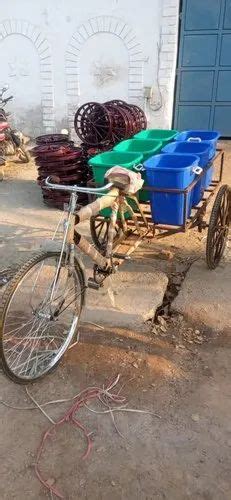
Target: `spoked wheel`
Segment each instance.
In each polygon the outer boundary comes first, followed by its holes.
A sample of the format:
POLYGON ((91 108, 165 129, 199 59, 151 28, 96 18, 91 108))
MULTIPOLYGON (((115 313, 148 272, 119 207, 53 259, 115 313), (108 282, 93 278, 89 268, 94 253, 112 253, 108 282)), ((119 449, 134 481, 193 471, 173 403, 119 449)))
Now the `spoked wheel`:
POLYGON ((112 120, 112 139, 113 143, 117 143, 121 141, 123 139, 129 136, 128 131, 129 127, 129 123, 125 111, 121 107, 111 103, 106 103, 105 106, 109 112, 111 116, 112 120))
POLYGON ((137 118, 139 125, 139 129, 142 130, 147 128, 147 120, 146 116, 144 112, 141 108, 136 105, 132 105, 133 108, 137 114, 137 118))
POLYGON ((60 144, 69 142, 69 136, 65 134, 61 134, 56 133, 58 134, 49 134, 38 136, 36 139, 36 144, 39 145, 43 144, 42 145, 46 144, 51 145, 55 143, 60 143, 60 144))
POLYGON ((19 383, 25 383, 32 382, 48 373, 56 367, 73 339, 77 329, 84 300, 85 288, 84 274, 77 259, 73 270, 65 263, 65 253, 60 264, 60 252, 46 252, 35 256, 22 267, 11 281, 5 293, 0 310, 1 325, 0 330, 0 348, 2 359, 3 369, 10 378, 19 383))
MULTIPOLYGON (((99 216, 92 216, 90 220, 90 228, 92 240, 96 247, 100 252, 104 254, 106 249, 108 238, 108 234, 110 222, 110 218, 104 218, 98 215, 99 216)), ((121 236, 123 231, 119 220, 115 228, 115 234, 113 242, 113 247, 115 246, 118 240, 121 236)))
POLYGON ((206 258, 207 264, 209 269, 215 269, 218 265, 223 255, 225 248, 228 236, 229 227, 230 219, 230 196, 229 189, 227 185, 223 185, 219 190, 215 200, 211 214, 210 219, 207 238, 206 253, 206 258))
POLYGON ((91 145, 97 145, 108 140, 110 137, 112 124, 110 114, 104 105, 94 102, 90 102, 81 106, 77 111, 75 115, 74 124, 75 130, 78 136, 82 141, 87 143, 91 145))

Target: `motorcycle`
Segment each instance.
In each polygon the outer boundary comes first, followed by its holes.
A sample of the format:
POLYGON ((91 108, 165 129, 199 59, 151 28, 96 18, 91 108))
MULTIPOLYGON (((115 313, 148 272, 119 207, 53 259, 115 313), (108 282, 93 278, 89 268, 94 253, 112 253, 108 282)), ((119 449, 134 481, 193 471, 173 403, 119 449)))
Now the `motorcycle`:
POLYGON ((17 155, 20 160, 24 163, 28 163, 30 160, 30 156, 24 145, 24 138, 22 133, 16 130, 13 130, 8 122, 8 117, 11 113, 6 112, 5 109, 6 104, 13 99, 12 95, 5 98, 3 97, 5 93, 9 87, 5 86, 0 89, 0 149, 3 155, 17 155))

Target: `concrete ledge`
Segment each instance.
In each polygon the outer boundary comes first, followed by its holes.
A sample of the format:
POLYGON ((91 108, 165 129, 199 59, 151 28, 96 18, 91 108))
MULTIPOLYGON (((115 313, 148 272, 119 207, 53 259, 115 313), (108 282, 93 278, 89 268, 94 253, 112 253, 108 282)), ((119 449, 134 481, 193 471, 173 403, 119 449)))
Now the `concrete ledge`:
POLYGON ((184 281, 183 285, 179 294, 173 303, 172 308, 186 317, 193 323, 218 331, 222 331, 231 332, 231 262, 223 263, 216 269, 212 271, 207 269, 206 265, 204 260, 199 260, 192 265, 184 281))
POLYGON ((87 304, 83 316, 84 321, 90 321, 105 325, 115 326, 127 328, 138 329, 149 319, 153 318, 157 308, 162 303, 168 282, 168 278, 164 273, 155 270, 153 266, 139 263, 132 261, 124 263, 116 274, 106 279, 104 283, 104 287, 97 291, 89 290, 87 296, 87 304))

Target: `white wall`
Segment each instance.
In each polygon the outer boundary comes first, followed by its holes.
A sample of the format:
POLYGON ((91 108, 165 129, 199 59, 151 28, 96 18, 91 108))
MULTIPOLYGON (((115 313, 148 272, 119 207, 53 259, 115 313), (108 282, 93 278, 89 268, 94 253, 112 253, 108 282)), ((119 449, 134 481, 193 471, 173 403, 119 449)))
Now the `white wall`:
POLYGON ((147 113, 149 125, 167 127, 171 126, 175 67, 177 47, 178 9, 179 0, 101 0, 41 0, 37 2, 30 0, 8 0, 0 14, 0 85, 8 83, 15 98, 13 103, 9 106, 13 112, 18 126, 26 132, 34 136, 42 131, 57 130, 64 126, 72 127, 74 112, 80 104, 89 100, 102 102, 112 98, 120 98, 139 104, 147 113), (152 97, 150 101, 145 98, 144 87, 152 87, 152 97))

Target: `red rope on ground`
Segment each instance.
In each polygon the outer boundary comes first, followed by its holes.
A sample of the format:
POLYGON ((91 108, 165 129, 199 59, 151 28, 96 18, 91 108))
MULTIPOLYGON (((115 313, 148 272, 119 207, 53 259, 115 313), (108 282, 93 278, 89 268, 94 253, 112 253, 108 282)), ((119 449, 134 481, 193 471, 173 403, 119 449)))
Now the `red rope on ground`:
POLYGON ((117 394, 109 392, 117 385, 120 376, 117 376, 108 382, 105 388, 88 388, 82 391, 76 398, 74 402, 67 412, 55 423, 51 425, 49 429, 43 435, 37 454, 35 466, 35 471, 38 478, 41 483, 50 493, 55 495, 57 498, 64 499, 63 494, 58 491, 55 486, 49 484, 42 474, 40 467, 40 460, 48 438, 53 436, 58 428, 67 423, 79 428, 83 433, 87 442, 86 450, 82 457, 83 460, 87 459, 91 451, 93 443, 90 436, 91 435, 80 421, 76 419, 76 414, 82 406, 83 407, 88 401, 95 400, 101 401, 101 396, 109 408, 110 407, 109 403, 120 404, 125 402, 125 398, 117 394))

